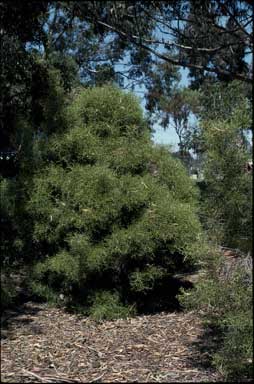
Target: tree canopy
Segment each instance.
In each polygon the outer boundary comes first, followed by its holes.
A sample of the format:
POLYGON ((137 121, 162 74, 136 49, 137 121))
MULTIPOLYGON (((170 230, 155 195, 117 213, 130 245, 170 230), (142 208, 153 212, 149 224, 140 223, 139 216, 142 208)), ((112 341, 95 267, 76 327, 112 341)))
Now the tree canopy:
POLYGON ((158 2, 152 1, 148 3, 128 1, 112 2, 73 2, 74 11, 75 15, 88 22, 93 22, 97 31, 103 35, 109 34, 113 45, 118 39, 120 44, 124 42, 131 51, 130 57, 133 64, 144 61, 148 64, 158 59, 180 67, 191 68, 191 74, 197 78, 206 74, 212 74, 221 79, 237 79, 251 83, 251 68, 246 61, 245 55, 252 53, 252 7, 250 2, 246 1, 216 1, 164 1, 158 2))

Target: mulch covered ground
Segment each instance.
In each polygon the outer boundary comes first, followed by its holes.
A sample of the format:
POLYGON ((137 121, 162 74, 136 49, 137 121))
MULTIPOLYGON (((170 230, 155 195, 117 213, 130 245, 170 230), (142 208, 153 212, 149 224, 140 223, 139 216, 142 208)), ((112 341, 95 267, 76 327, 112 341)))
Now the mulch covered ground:
POLYGON ((194 313, 183 313, 179 312, 140 316, 123 320, 96 322, 84 317, 70 314, 59 308, 53 308, 43 304, 28 302, 20 307, 19 313, 9 313, 9 318, 5 320, 3 324, 1 344, 1 382, 49 382, 53 383, 62 382, 206 382, 222 381, 220 375, 212 370, 207 363, 209 359, 208 353, 209 349, 205 346, 209 338, 203 337, 204 331, 200 321, 194 313), (203 354, 198 345, 204 343, 203 354))

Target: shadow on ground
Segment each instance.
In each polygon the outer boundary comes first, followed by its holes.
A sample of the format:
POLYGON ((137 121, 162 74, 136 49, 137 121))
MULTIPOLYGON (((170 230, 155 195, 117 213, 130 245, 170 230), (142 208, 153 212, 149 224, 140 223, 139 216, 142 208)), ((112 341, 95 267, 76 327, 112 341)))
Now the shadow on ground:
MULTIPOLYGON (((215 367, 213 365, 213 357, 221 348, 223 344, 223 335, 222 331, 219 327, 210 325, 204 327, 204 331, 200 337, 194 342, 188 345, 189 349, 193 351, 189 358, 190 364, 198 369, 202 368, 208 370, 215 371, 215 367)), ((239 377, 233 377, 229 379, 224 379, 221 375, 221 382, 230 382, 249 383, 253 381, 251 378, 247 378, 244 374, 239 374, 239 377)))
POLYGON ((204 331, 200 337, 196 341, 191 343, 192 344, 188 347, 194 352, 191 356, 190 361, 192 365, 198 368, 213 368, 212 360, 212 356, 216 353, 221 346, 222 342, 222 335, 220 330, 216 327, 209 326, 205 326, 204 331), (197 356, 197 358, 194 357, 197 356))
POLYGON ((9 305, 6 309, 2 311, 1 316, 1 326, 0 339, 5 339, 11 330, 12 324, 18 323, 20 326, 25 325, 29 327, 35 333, 40 332, 32 325, 33 321, 34 321, 32 317, 36 315, 41 309, 41 307, 35 305, 40 302, 37 298, 30 293, 26 288, 22 288, 17 295, 11 305, 9 305), (28 305, 26 304, 33 301, 33 305, 28 305))

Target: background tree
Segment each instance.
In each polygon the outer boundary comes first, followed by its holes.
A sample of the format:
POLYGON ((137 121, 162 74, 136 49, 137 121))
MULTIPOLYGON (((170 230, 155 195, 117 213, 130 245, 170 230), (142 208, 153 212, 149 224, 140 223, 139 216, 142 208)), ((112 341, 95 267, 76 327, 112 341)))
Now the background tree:
POLYGON ((188 152, 190 145, 189 141, 192 134, 192 129, 190 119, 198 111, 199 99, 199 93, 190 89, 186 88, 175 88, 172 92, 171 97, 165 97, 163 93, 159 100, 159 115, 161 119, 160 124, 166 129, 170 126, 174 128, 179 140, 179 145, 180 158, 184 161, 185 156, 188 152))
POLYGON ((27 2, 24 4, 18 2, 7 3, 2 1, 0 5, 1 13, 1 102, 1 149, 18 149, 19 145, 16 135, 15 125, 18 118, 21 115, 28 117, 30 108, 31 99, 32 71, 34 63, 31 56, 27 53, 26 46, 29 42, 39 43, 41 33, 41 27, 40 18, 46 12, 47 2, 27 2))
MULTIPOLYGON (((173 65, 191 69, 191 74, 198 79, 210 74, 222 80, 237 79, 251 83, 251 66, 247 63, 245 55, 252 53, 252 42, 251 42, 253 10, 250 1, 239 1, 223 2, 219 0, 201 2, 193 1, 171 1, 151 2, 147 3, 128 1, 98 3, 94 2, 74 2, 75 14, 80 18, 94 24, 97 31, 103 35, 108 34, 114 37, 116 42, 124 42, 131 50, 131 57, 142 57, 151 63, 155 58, 173 65)), ((140 72, 140 76, 145 75, 145 66, 140 72)), ((142 68, 143 59, 139 64, 139 68, 142 68)))
POLYGON ((0 128, 0 177, 1 199, 0 203, 1 217, 0 231, 1 235, 1 266, 11 265, 19 259, 24 245, 20 231, 20 214, 22 210, 23 190, 21 180, 16 179, 22 167, 20 160, 25 152, 31 145, 33 132, 29 122, 32 96, 31 92, 33 81, 33 70, 38 68, 32 56, 27 53, 26 46, 29 42, 39 42, 41 34, 41 26, 40 19, 46 10, 47 2, 33 2, 22 4, 18 2, 7 3, 2 1, 0 5, 1 21, 1 82, 1 94, 0 107, 1 111, 0 128))

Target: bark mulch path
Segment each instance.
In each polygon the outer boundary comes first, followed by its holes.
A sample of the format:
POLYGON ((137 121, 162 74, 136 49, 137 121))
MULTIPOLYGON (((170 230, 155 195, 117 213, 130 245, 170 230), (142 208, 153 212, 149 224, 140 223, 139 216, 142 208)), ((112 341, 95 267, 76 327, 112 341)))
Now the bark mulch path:
MULTIPOLYGON (((32 302, 27 302, 21 308, 19 312, 9 317, 4 323, 1 342, 1 382, 17 382, 21 383, 38 382, 44 383, 99 382, 213 382, 222 380, 218 373, 211 369, 207 363, 209 349, 204 348, 205 352, 201 353, 196 345, 201 341, 204 330, 198 317, 193 312, 185 313, 178 312, 139 316, 122 320, 96 322, 87 318, 67 313, 63 310, 32 302)), ((203 337, 205 344, 207 339, 203 337)))

